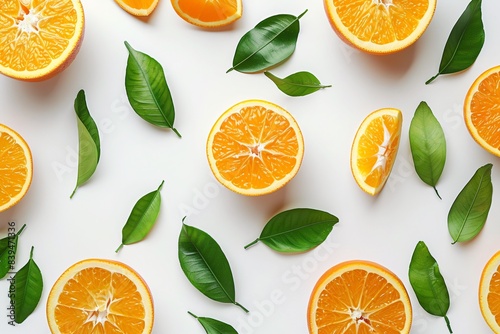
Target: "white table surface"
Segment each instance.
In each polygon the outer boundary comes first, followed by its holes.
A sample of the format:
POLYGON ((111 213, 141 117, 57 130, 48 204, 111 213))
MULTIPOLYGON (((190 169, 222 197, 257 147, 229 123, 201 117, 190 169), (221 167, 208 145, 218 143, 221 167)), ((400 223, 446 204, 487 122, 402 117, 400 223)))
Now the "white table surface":
POLYGON ((432 23, 417 43, 396 55, 384 56, 365 55, 343 44, 330 26, 321 1, 289 0, 245 0, 243 17, 229 29, 209 32, 190 25, 178 17, 168 0, 162 0, 150 18, 143 21, 124 12, 113 0, 101 1, 82 0, 86 19, 85 38, 76 60, 61 74, 45 82, 27 83, 0 76, 0 122, 17 130, 29 142, 34 158, 34 179, 27 195, 17 206, 0 214, 0 235, 6 236, 8 222, 28 226, 20 238, 17 259, 18 269, 28 260, 31 246, 35 247, 34 258, 43 272, 44 288, 39 306, 24 323, 15 327, 8 325, 8 281, 0 282, 0 333, 49 333, 44 308, 51 285, 67 267, 82 259, 95 257, 119 260, 135 268, 147 282, 155 299, 155 333, 205 333, 202 327, 186 311, 231 323, 242 334, 307 333, 306 312, 309 296, 317 279, 330 267, 344 260, 363 259, 378 262, 396 273, 407 286, 414 310, 412 333, 448 333, 443 319, 427 314, 418 303, 406 275, 415 243, 423 239, 439 264, 452 298, 448 315, 455 333, 491 333, 479 312, 477 289, 484 263, 500 248, 499 193, 494 189, 493 202, 486 225, 478 237, 468 243, 452 245, 447 228, 447 213, 458 193, 481 165, 491 162, 493 187, 500 185, 500 161, 476 144, 466 129, 462 115, 464 96, 477 75, 499 63, 500 44, 499 1, 484 1, 482 11, 487 40, 475 65, 462 73, 440 77, 429 86, 423 83, 436 73, 448 34, 469 0, 439 0, 432 23), (263 197, 243 197, 220 186, 212 175, 205 156, 205 142, 211 126, 222 112, 242 99, 264 99, 279 104, 295 116, 305 137, 305 155, 299 174, 283 189, 263 197), (295 55, 271 72, 282 77, 301 70, 313 72, 322 82, 334 86, 299 99, 284 95, 262 74, 227 73, 240 37, 263 19, 276 14, 301 14, 305 9, 295 55), (349 164, 351 143, 358 126, 369 112, 384 107, 396 107, 403 111, 403 133, 397 160, 384 190, 376 198, 366 194, 354 183, 349 164), (237 300, 251 311, 248 315, 234 305, 214 302, 192 287, 181 270, 177 256, 177 242, 183 216, 188 224, 204 230, 216 239, 228 257, 234 275, 237 300), (175 126, 183 136, 180 140, 172 131, 159 129, 143 121, 133 112, 126 98, 124 84, 127 54, 125 40, 138 50, 149 54, 163 65, 176 108, 175 126), (242 247, 257 237, 268 220, 279 211, 305 206, 330 212, 340 218, 326 242, 312 252, 284 256, 259 243, 246 251, 242 247), (426 100, 443 127, 447 141, 448 154, 445 169, 437 187, 443 199, 439 200, 432 189, 420 181, 413 168, 408 139, 409 123, 419 102, 426 100), (101 159, 94 176, 69 199, 76 181, 77 126, 73 103, 79 89, 85 89, 89 109, 101 132, 101 159), (121 229, 137 199, 158 186, 164 180, 160 217, 145 241, 124 247, 118 255, 114 252, 121 240, 121 229))

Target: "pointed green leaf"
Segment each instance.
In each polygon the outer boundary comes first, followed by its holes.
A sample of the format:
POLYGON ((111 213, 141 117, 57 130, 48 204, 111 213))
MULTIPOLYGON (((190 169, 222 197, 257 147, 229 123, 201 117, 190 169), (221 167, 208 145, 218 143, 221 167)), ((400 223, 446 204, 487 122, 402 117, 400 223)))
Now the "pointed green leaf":
POLYGON ((203 327, 205 330, 207 334, 238 334, 238 332, 230 325, 215 319, 206 317, 199 317, 194 314, 190 312, 187 312, 191 315, 196 318, 203 327))
POLYGON ((478 169, 456 198, 451 207, 448 216, 448 229, 454 243, 466 241, 473 239, 481 230, 486 222, 487 217, 491 206, 493 189, 491 177, 492 164, 486 164, 478 169))
POLYGON ((442 57, 438 73, 426 82, 427 85, 442 74, 448 74, 458 72, 469 68, 476 60, 479 55, 484 44, 485 34, 482 19, 482 12, 481 10, 482 0, 472 0, 460 17, 452 29, 445 46, 442 57))
POLYGON ((26 226, 25 223, 17 233, 10 232, 11 226, 9 229, 9 234, 7 237, 0 239, 0 279, 5 277, 8 273, 14 271, 15 267, 16 255, 17 251, 18 239, 20 235, 23 231, 26 226))
POLYGON ((165 76, 163 68, 161 64, 147 54, 137 51, 131 47, 129 43, 125 41, 125 45, 129 52, 126 71, 125 86, 128 99, 134 111, 142 118, 146 121, 156 126, 170 128, 180 137, 182 137, 174 127, 175 113, 173 101, 165 76))
POLYGON ((293 15, 283 14, 272 16, 263 20, 241 38, 237 46, 233 60, 233 65, 227 72, 234 70, 245 73, 251 73, 264 70, 274 66, 286 60, 294 53, 300 29, 299 19, 307 12, 307 10, 297 17, 293 15))
POLYGON ((446 142, 443 130, 439 122, 434 115, 426 102, 422 101, 417 108, 409 128, 409 136, 411 151, 415 168, 418 175, 423 182, 434 188, 437 195, 441 198, 436 188, 437 183, 443 171, 446 159, 446 142))
POLYGON ((267 71, 263 73, 275 83, 278 88, 284 93, 290 96, 304 96, 315 92, 323 88, 331 87, 331 85, 321 85, 320 81, 312 74, 304 71, 295 73, 288 76, 284 78, 280 78, 267 71))
POLYGON ((181 267, 186 276, 193 286, 209 298, 216 301, 224 303, 232 303, 240 307, 247 312, 245 308, 236 302, 234 282, 232 272, 228 261, 220 246, 212 237, 202 230, 187 225, 183 223, 178 243, 178 255, 181 267))
POLYGON ((327 237, 332 230, 334 225, 339 222, 338 218, 333 215, 323 211, 305 208, 298 208, 284 211, 271 218, 262 231, 260 237, 244 247, 247 248, 260 241, 275 251, 288 253, 293 252, 300 252, 307 251, 321 244, 327 237))
POLYGON ((26 265, 21 268, 16 274, 13 279, 14 289, 10 295, 11 303, 13 303, 15 312, 14 317, 15 322, 19 324, 26 320, 29 315, 34 311, 40 300, 43 288, 43 281, 41 271, 33 259, 33 255, 34 247, 31 247, 30 258, 26 265))
POLYGON ((80 90, 75 100, 74 105, 75 113, 76 111, 79 139, 78 175, 76 185, 70 197, 71 199, 75 193, 77 188, 89 180, 96 170, 100 157, 100 140, 97 126, 90 114, 88 109, 84 90, 80 90))
POLYGON ((450 333, 452 333, 451 327, 447 315, 450 304, 449 293, 444 279, 439 269, 439 265, 430 253, 428 248, 424 242, 422 241, 417 243, 412 256, 409 268, 409 277, 410 283, 418 299, 419 303, 426 312, 436 316, 444 317, 450 333))
POLYGON ((150 192, 139 199, 134 206, 127 221, 122 230, 122 243, 115 252, 117 252, 125 245, 129 245, 143 240, 147 235, 154 225, 159 214, 161 202, 161 196, 160 191, 164 183, 163 180, 157 190, 150 192))

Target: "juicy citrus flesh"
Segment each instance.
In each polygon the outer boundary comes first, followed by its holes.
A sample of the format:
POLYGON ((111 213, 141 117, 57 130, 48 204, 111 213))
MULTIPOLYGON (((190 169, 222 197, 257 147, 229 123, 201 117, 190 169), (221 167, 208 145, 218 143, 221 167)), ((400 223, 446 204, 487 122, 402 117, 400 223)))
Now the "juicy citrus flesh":
POLYGON ((303 137, 299 127, 292 115, 280 106, 266 101, 258 100, 247 100, 234 105, 221 115, 212 128, 207 141, 207 153, 209 164, 216 178, 226 187, 238 193, 246 195, 263 195, 277 190, 290 181, 297 173, 302 161, 304 149, 303 137))
POLYGON ((485 266, 481 275, 479 287, 479 303, 481 312, 485 320, 494 333, 500 333, 500 251, 491 257, 485 266))
POLYGON ((144 280, 130 267, 120 262, 110 260, 94 259, 87 259, 74 264, 61 275, 50 291, 46 309, 49 326, 53 334, 77 333, 82 334, 108 334, 113 333, 142 334, 151 333, 153 324, 154 314, 152 296, 144 280))
POLYGON ((464 119, 469 132, 473 138, 478 144, 489 152, 500 157, 500 133, 498 130, 500 127, 500 66, 496 66, 485 71, 474 81, 466 95, 464 106, 464 119))
POLYGON ((412 320, 412 308, 406 288, 400 279, 388 269, 374 262, 359 260, 353 260, 338 264, 331 268, 320 277, 313 290, 308 305, 308 326, 310 334, 327 334, 338 333, 353 334, 357 333, 362 334, 376 333, 395 334, 409 333, 412 320))
POLYGON ((153 11, 156 7, 158 3, 158 0, 115 0, 118 5, 127 12, 135 16, 149 16, 153 11))
POLYGON ((177 14, 183 19, 188 22, 195 25, 206 28, 215 28, 228 25, 234 22, 240 18, 242 14, 242 0, 171 0, 172 5, 177 14))
POLYGON ((18 203, 26 194, 31 184, 33 171, 33 165, 31 151, 25 140, 15 131, 4 125, 0 124, 0 212, 4 211, 18 203))
POLYGON ((384 186, 390 174, 397 155, 401 135, 402 117, 400 110, 391 108, 385 108, 374 111, 364 119, 357 132, 354 139, 351 152, 351 169, 356 182, 364 191, 372 195, 378 194, 384 186))
POLYGON ((388 54, 402 50, 417 41, 427 28, 434 14, 437 0, 324 0, 325 9, 330 22, 337 34, 347 43, 365 52, 377 54, 388 54))
POLYGON ((0 73, 21 80, 34 81, 48 79, 68 66, 74 58, 79 49, 83 37, 84 21, 83 9, 79 0, 14 0, 2 2, 0 14, 0 73))

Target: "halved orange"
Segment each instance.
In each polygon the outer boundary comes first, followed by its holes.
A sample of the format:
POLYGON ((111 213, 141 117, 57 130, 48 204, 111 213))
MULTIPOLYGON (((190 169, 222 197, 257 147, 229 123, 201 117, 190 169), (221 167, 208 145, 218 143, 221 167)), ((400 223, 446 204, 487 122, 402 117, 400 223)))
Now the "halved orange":
POLYGON ((500 333, 500 251, 492 256, 486 264, 481 275, 479 287, 479 304, 482 315, 485 320, 494 333, 500 333))
POLYGON ((362 51, 373 54, 390 54, 404 49, 417 41, 427 28, 434 14, 437 0, 324 0, 325 9, 331 25, 340 38, 348 44, 362 51))
POLYGON ((78 262, 69 267, 58 279, 53 286, 49 294, 46 307, 47 320, 52 334, 65 334, 69 333, 90 334, 117 334, 121 333, 134 334, 148 334, 152 332, 154 317, 153 299, 150 291, 146 283, 137 272, 127 265, 117 261, 101 259, 87 259, 78 262))
POLYGON ((81 45, 84 33, 84 13, 80 0, 14 0, 2 2, 0 16, 0 73, 20 80, 31 81, 45 80, 64 70, 75 58, 81 45))
POLYGON ((319 279, 313 288, 308 305, 307 312, 308 329, 310 334, 330 334, 335 333, 366 334, 372 333, 403 334, 409 333, 412 321, 412 306, 406 289, 403 283, 393 272, 381 265, 374 262, 362 260, 353 260, 340 263, 327 270, 319 279))
POLYGON ((300 167, 304 152, 304 144, 301 131, 297 123, 291 114, 281 107, 271 102, 260 100, 247 100, 236 104, 223 113, 214 124, 207 139, 207 156, 210 167, 217 180, 229 189, 241 194, 254 196, 267 194, 278 190, 290 181, 297 173, 300 167))
POLYGON ((401 135, 402 117, 400 110, 392 108, 384 108, 375 111, 368 115, 363 121, 358 129, 353 142, 351 150, 351 170, 355 180, 362 190, 371 195, 376 195, 382 190, 390 174, 397 155, 401 135))
POLYGON ((0 212, 4 211, 18 203, 26 194, 31 184, 33 172, 33 163, 31 151, 25 140, 14 130, 4 125, 0 124, 0 212))
POLYGON ((114 0, 118 5, 127 12, 135 16, 149 16, 157 6, 159 0, 114 0))
POLYGON ((182 19, 191 24, 205 28, 217 28, 229 25, 239 19, 242 15, 242 0, 219 0, 215 1, 199 0, 170 0, 175 11, 182 19))
POLYGON ((482 147, 489 152, 500 157, 500 66, 495 66, 482 73, 473 83, 467 93, 464 104, 464 117, 467 128, 474 140, 482 147))

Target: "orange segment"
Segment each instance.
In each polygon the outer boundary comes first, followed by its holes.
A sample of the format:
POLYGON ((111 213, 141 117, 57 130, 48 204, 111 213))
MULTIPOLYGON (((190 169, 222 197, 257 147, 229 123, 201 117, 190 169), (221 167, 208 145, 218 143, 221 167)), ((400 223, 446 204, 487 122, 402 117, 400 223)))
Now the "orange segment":
POLYGON ((351 154, 351 170, 357 184, 366 192, 372 195, 376 195, 381 191, 389 176, 395 161, 400 142, 402 122, 402 113, 397 109, 389 108, 385 108, 374 111, 365 118, 359 128, 356 134, 352 145, 351 154))
POLYGON ((219 0, 215 1, 209 0, 171 0, 172 5, 176 13, 183 19, 189 23, 205 28, 215 28, 228 25, 234 22, 240 18, 242 14, 242 0, 219 0))
POLYGON ((474 81, 466 95, 464 106, 464 114, 465 122, 470 134, 477 143, 489 152, 500 157, 500 133, 498 130, 500 127, 500 65, 487 70, 483 73, 474 81))
POLYGON ((485 320, 494 333, 500 333, 500 251, 491 257, 485 266, 481 275, 479 287, 479 303, 481 312, 485 320))
POLYGON ((322 275, 314 287, 310 297, 307 311, 309 334, 349 333, 354 334, 382 333, 391 334, 409 334, 412 320, 412 308, 407 291, 400 279, 388 269, 376 263, 368 261, 356 260, 337 264, 322 275))
POLYGON ((278 105, 263 100, 247 100, 234 105, 221 115, 210 131, 207 142, 207 155, 210 167, 216 178, 226 187, 238 193, 246 195, 263 195, 277 190, 290 181, 297 173, 301 164, 304 150, 303 137, 298 125, 292 115, 278 105))
POLYGON ((61 275, 50 291, 46 307, 47 317, 50 329, 53 334, 77 333, 82 334, 106 334, 117 333, 144 334, 152 332, 154 313, 152 296, 144 280, 131 267, 116 261, 96 259, 87 259, 74 264, 61 275))
POLYGON ((15 131, 4 125, 0 124, 0 212, 4 211, 18 203, 26 194, 31 184, 33 171, 33 164, 31 152, 29 147, 25 140, 15 131))
POLYGON ((31 81, 48 79, 63 70, 72 62, 79 50, 83 38, 84 28, 84 14, 82 6, 79 0, 15 0, 4 2, 0 14, 0 73, 17 79, 31 81))
POLYGON ((389 54, 403 49, 414 43, 426 30, 434 14, 437 0, 324 0, 325 11, 334 30, 342 40, 362 51, 375 54, 389 54))
POLYGON ((149 16, 153 11, 156 7, 158 3, 158 0, 114 0, 118 5, 127 12, 135 16, 149 16))

